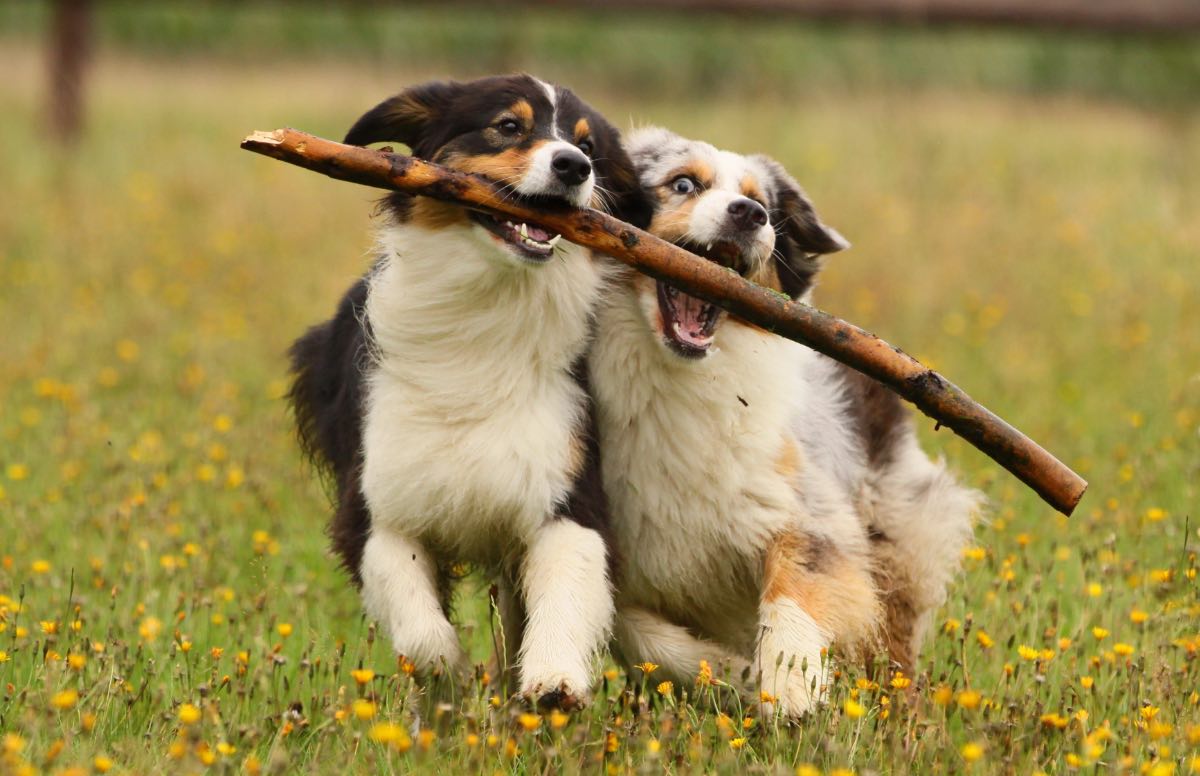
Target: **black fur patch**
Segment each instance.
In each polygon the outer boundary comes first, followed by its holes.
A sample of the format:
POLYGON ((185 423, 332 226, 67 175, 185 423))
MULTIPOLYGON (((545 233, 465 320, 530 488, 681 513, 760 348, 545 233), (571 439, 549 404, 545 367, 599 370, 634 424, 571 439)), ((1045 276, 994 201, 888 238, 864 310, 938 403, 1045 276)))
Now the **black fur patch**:
POLYGON ((370 521, 360 486, 362 459, 363 377, 368 364, 370 334, 365 315, 368 281, 363 277, 343 297, 333 318, 308 330, 289 350, 293 380, 289 394, 303 449, 310 459, 331 481, 337 507, 328 530, 335 550, 357 585, 361 583, 359 572, 362 554, 369 533, 370 521))
POLYGON ((616 579, 619 565, 611 529, 609 506, 602 479, 601 458, 595 409, 591 391, 589 370, 586 357, 580 356, 571 370, 572 377, 588 397, 583 426, 578 432, 585 442, 585 462, 575 481, 567 501, 560 514, 584 527, 597 531, 603 539, 608 553, 607 561, 610 579, 616 579))

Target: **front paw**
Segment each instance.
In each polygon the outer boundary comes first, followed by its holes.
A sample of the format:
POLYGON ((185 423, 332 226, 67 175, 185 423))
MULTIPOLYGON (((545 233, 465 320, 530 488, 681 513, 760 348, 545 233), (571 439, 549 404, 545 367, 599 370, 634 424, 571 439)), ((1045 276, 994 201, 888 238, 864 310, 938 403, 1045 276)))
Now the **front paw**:
POLYGON ((540 677, 530 676, 522 681, 520 695, 541 710, 556 709, 566 711, 582 709, 591 702, 591 689, 586 677, 570 677, 559 674, 545 674, 540 677))
POLYGON ((825 692, 819 671, 801 672, 797 667, 790 671, 785 668, 779 668, 779 674, 775 680, 764 677, 762 690, 760 694, 761 713, 764 718, 771 718, 778 714, 786 719, 797 720, 825 701, 825 692))

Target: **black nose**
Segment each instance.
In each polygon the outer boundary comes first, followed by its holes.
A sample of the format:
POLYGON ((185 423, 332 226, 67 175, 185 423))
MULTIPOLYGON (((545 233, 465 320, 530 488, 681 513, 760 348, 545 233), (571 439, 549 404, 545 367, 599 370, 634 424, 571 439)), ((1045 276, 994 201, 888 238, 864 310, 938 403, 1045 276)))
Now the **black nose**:
POLYGON ((583 153, 575 150, 563 149, 554 154, 551 161, 551 166, 557 178, 564 184, 572 187, 580 185, 587 180, 592 170, 591 163, 583 153))
POLYGON ((737 229, 745 231, 752 231, 766 224, 768 220, 767 212, 760 204, 748 198, 743 197, 733 201, 728 206, 727 211, 733 224, 737 229))

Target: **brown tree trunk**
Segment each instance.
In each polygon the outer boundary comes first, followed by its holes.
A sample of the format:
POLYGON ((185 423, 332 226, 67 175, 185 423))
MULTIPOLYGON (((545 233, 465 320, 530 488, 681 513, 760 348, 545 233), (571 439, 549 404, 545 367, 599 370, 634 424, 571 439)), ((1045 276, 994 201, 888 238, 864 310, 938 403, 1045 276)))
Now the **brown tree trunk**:
POLYGON ((54 0, 48 53, 50 77, 49 92, 49 120, 52 133, 60 142, 73 142, 81 135, 83 127, 85 71, 90 57, 92 25, 92 0, 54 0))

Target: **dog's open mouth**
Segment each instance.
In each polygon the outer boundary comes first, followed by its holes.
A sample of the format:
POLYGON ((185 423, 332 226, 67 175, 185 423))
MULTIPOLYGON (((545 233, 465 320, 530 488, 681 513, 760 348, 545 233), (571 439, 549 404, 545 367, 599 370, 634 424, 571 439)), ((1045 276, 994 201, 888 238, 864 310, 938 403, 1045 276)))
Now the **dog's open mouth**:
POLYGON ((560 239, 561 235, 537 224, 500 219, 479 211, 469 211, 473 220, 511 248, 519 255, 531 261, 541 262, 549 259, 560 239))
MULTIPOLYGON (((656 281, 657 295, 663 323, 663 335, 668 346, 678 354, 688 358, 699 358, 706 355, 713 343, 716 328, 723 313, 722 309, 713 304, 688 295, 661 281, 656 281)), ((709 259, 724 266, 737 267, 741 252, 737 246, 726 242, 715 242, 703 247, 693 243, 676 243, 695 254, 709 259)))

